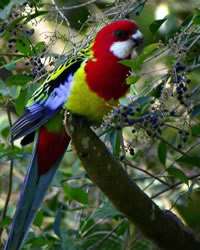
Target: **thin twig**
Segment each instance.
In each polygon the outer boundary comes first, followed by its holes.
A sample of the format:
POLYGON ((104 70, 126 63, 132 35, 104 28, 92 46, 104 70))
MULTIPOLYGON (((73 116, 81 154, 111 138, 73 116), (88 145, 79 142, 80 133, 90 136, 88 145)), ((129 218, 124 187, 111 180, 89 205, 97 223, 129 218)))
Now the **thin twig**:
POLYGON ((115 226, 110 232, 101 239, 95 243, 92 247, 88 248, 88 250, 96 250, 100 248, 105 242, 105 241, 109 239, 112 235, 124 222, 124 220, 123 220, 115 226))
MULTIPOLYGON (((9 203, 11 197, 13 181, 13 174, 14 160, 12 159, 11 158, 10 163, 9 179, 8 190, 6 200, 4 206, 0 219, 0 223, 1 225, 6 216, 9 203)), ((9 123, 10 128, 12 125, 11 113, 9 109, 9 107, 7 107, 7 115, 9 123)), ((4 226, 0 225, 0 238, 1 236, 1 235, 3 231, 3 227, 4 226)), ((12 139, 11 142, 11 148, 15 147, 14 146, 12 139)))
MULTIPOLYGON (((96 2, 96 0, 91 0, 87 1, 88 2, 78 4, 65 7, 61 7, 60 10, 71 10, 84 7, 88 5, 92 4, 96 2)), ((58 11, 55 9, 51 9, 48 11, 58 11)))
POLYGON ((58 12, 61 17, 66 23, 69 28, 70 26, 70 25, 69 21, 59 8, 56 4, 54 0, 51 0, 53 5, 55 6, 55 10, 58 12))
POLYGON ((138 167, 134 165, 129 161, 128 160, 124 160, 124 163, 129 166, 137 170, 142 172, 151 177, 154 179, 155 179, 161 183, 167 186, 169 186, 169 184, 158 177, 154 175, 148 171, 144 169, 138 167))
POLYGON ((0 53, 0 56, 6 56, 10 57, 15 56, 26 57, 22 54, 16 53, 0 53))
MULTIPOLYGON (((181 185, 182 184, 184 183, 181 181, 178 182, 174 184, 173 184, 165 189, 152 196, 151 199, 154 199, 167 192, 174 189, 175 188, 181 185)), ((199 173, 197 174, 196 174, 190 177, 188 177, 188 180, 192 180, 197 178, 200 177, 200 173, 199 173)))
POLYGON ((157 138, 164 143, 170 147, 177 152, 184 156, 188 156, 189 157, 185 152, 180 149, 176 147, 172 144, 170 143, 162 137, 158 135, 156 135, 157 138))

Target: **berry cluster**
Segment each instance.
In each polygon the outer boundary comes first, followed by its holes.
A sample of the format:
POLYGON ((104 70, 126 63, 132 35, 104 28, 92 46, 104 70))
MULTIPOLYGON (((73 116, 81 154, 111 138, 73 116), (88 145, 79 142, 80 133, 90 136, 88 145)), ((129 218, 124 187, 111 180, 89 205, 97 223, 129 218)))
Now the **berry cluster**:
POLYGON ((178 62, 179 63, 176 63, 174 67, 173 80, 174 85, 175 89, 175 92, 178 100, 180 104, 186 106, 184 107, 188 107, 190 102, 189 100, 190 96, 188 89, 188 84, 190 83, 190 79, 187 78, 184 71, 186 67, 182 64, 178 62))
POLYGON ((29 67, 26 71, 29 69, 31 70, 31 74, 35 77, 39 77, 45 74, 46 72, 43 62, 44 52, 46 51, 40 49, 39 54, 32 45, 31 42, 31 37, 32 37, 34 33, 34 29, 33 28, 29 28, 24 21, 24 19, 35 11, 33 4, 29 1, 17 6, 14 6, 11 11, 11 13, 7 22, 2 23, 0 27, 0 35, 4 35, 5 33, 5 36, 8 40, 8 45, 7 43, 8 49, 10 54, 16 55, 15 53, 19 54, 23 53, 19 48, 19 43, 21 47, 22 46, 30 46, 30 53, 24 55, 26 56, 25 63, 25 67, 29 67))
POLYGON ((162 111, 162 112, 158 110, 152 110, 150 104, 147 110, 142 110, 142 105, 137 104, 137 102, 132 102, 134 103, 131 103, 126 106, 120 106, 119 108, 115 108, 105 119, 103 125, 105 127, 113 127, 119 129, 123 128, 124 127, 131 127, 132 129, 132 133, 141 129, 145 130, 148 135, 152 137, 155 137, 161 134, 162 130, 162 128, 164 125, 164 120, 166 116, 169 116, 169 112, 166 110, 162 111))
POLYGON ((33 56, 35 57, 31 57, 29 61, 26 62, 26 65, 30 65, 32 70, 32 75, 35 77, 39 77, 45 74, 46 72, 46 71, 42 62, 42 60, 43 56, 33 56))
POLYGON ((20 23, 20 20, 24 20, 23 19, 24 16, 28 16, 32 11, 32 7, 31 7, 30 3, 26 2, 18 6, 14 6, 12 9, 8 19, 2 23, 0 25, 0 35, 4 34, 5 30, 10 37, 10 41, 11 40, 16 38, 16 36, 32 36, 34 32, 34 29, 30 28, 30 29, 25 26, 24 24, 20 23))

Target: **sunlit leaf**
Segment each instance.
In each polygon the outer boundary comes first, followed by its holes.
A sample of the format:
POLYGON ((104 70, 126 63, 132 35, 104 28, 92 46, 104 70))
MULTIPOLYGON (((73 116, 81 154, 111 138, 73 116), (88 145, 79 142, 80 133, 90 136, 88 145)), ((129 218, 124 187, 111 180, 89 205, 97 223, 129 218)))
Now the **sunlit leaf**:
POLYGON ((34 225, 35 225, 39 227, 41 227, 42 223, 43 223, 44 217, 43 211, 39 210, 41 211, 37 211, 39 212, 37 213, 35 218, 34 221, 34 225))
POLYGON ((149 27, 149 28, 152 33, 156 33, 161 26, 167 19, 167 17, 165 17, 165 18, 157 20, 154 21, 149 27))
POLYGON ((105 218, 113 218, 115 216, 121 216, 123 215, 110 204, 112 203, 106 202, 101 206, 102 207, 97 208, 93 215, 92 214, 92 218, 96 219, 105 218))
POLYGON ((5 68, 10 71, 14 69, 15 69, 16 65, 16 61, 12 61, 9 63, 4 65, 4 69, 5 68))
POLYGON ((37 54, 39 54, 43 52, 44 52, 44 51, 46 47, 45 43, 43 42, 39 42, 35 45, 34 50, 34 52, 37 54))
POLYGON ((73 188, 68 185, 64 185, 64 187, 63 187, 66 198, 73 200, 75 200, 83 204, 88 204, 88 194, 80 188, 73 188))
POLYGON ((135 84, 140 78, 140 76, 138 75, 133 75, 129 76, 126 80, 127 84, 130 85, 135 84))
POLYGON ((27 56, 32 54, 32 47, 30 42, 26 37, 22 37, 16 41, 16 49, 23 54, 27 56))

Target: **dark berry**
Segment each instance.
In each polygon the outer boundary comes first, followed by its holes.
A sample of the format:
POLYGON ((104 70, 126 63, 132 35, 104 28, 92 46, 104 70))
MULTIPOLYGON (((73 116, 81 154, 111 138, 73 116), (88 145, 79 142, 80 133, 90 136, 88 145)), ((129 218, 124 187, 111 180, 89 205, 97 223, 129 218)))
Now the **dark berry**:
POLYGON ((160 128, 158 128, 157 131, 157 133, 161 134, 161 132, 162 132, 160 128))
POLYGON ((8 40, 8 43, 15 43, 16 41, 16 39, 14 38, 12 38, 8 40))
POLYGON ((0 34, 4 32, 4 27, 0 27, 0 34))
POLYGON ((181 101, 183 100, 183 96, 182 95, 178 95, 177 98, 180 102, 181 101))
POLYGON ((119 157, 120 161, 122 161, 126 158, 124 157, 126 156, 122 155, 119 157))
POLYGON ((170 114, 171 116, 175 116, 176 112, 175 111, 171 111, 170 114))
POLYGON ((183 82, 182 84, 181 82, 179 85, 180 88, 183 88, 184 86, 183 82))
POLYGON ((182 64, 179 62, 177 63, 176 63, 175 67, 177 72, 185 70, 186 67, 182 64))
POLYGON ((131 155, 134 155, 135 154, 134 149, 135 148, 130 148, 129 151, 131 155))
POLYGON ((183 90, 181 89, 176 89, 177 93, 177 94, 182 95, 183 94, 183 90))
POLYGON ((187 91, 187 87, 185 85, 183 88, 184 93, 185 92, 187 91))
POLYGON ((137 112, 140 112, 141 109, 138 107, 136 109, 137 112))
POLYGON ((187 141, 187 137, 183 137, 183 142, 185 143, 187 141))
POLYGON ((188 84, 191 83, 191 79, 187 79, 187 81, 186 81, 188 84))

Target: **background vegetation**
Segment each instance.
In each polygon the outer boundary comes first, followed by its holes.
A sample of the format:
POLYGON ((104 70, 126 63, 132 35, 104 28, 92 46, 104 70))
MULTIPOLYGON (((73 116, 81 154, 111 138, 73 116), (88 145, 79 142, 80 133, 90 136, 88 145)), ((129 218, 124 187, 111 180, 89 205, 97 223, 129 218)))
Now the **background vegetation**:
MULTIPOLYGON (((6 238, 9 225, 13 216, 20 188, 31 154, 31 146, 21 147, 19 140, 14 145, 9 143, 9 129, 15 119, 23 113, 24 106, 33 92, 52 71, 68 58, 75 57, 77 52, 89 43, 98 29, 105 23, 115 19, 128 17, 136 20, 144 34, 145 42, 136 60, 123 61, 133 72, 126 82, 131 85, 130 94, 121 100, 121 106, 106 117, 101 127, 95 129, 116 159, 122 163, 129 176, 163 209, 171 210, 198 235, 200 231, 200 170, 199 142, 200 130, 199 74, 200 62, 200 5, 198 0, 156 1, 114 1, 110 0, 84 1, 61 0, 44 1, 2 0, 0 4, 0 164, 1 171, 0 180, 0 231, 2 244, 6 238)), ((136 226, 129 222, 123 214, 113 207, 109 200, 91 181, 72 147, 67 152, 41 209, 37 215, 23 250, 35 249, 106 250, 143 250, 158 249, 155 245, 144 237, 136 226)))

